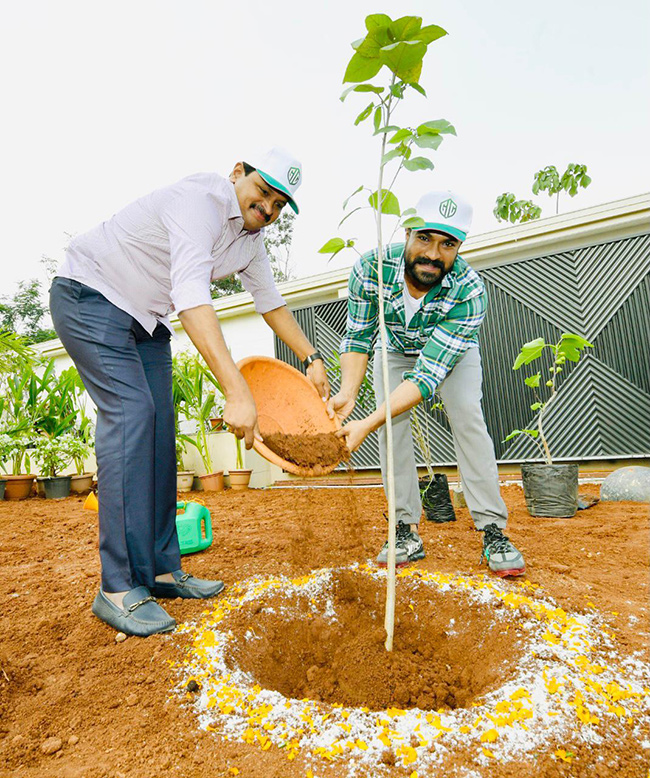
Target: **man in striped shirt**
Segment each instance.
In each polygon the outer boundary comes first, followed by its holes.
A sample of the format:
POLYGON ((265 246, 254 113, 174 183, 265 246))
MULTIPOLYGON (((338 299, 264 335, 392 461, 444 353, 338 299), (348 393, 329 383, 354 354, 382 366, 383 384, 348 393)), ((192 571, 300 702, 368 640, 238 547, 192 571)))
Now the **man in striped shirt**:
POLYGON ((122 632, 142 636, 174 629, 175 621, 153 598, 208 598, 223 590, 223 582, 198 579, 182 571, 176 525, 176 458, 169 315, 175 311, 183 327, 221 385, 225 396, 224 420, 238 438, 244 438, 248 449, 259 434, 255 404, 247 384, 231 357, 212 303, 209 283, 237 272, 269 327, 303 360, 311 379, 325 400, 330 393, 322 359, 292 316, 276 288, 260 229, 276 221, 285 205, 299 212, 294 197, 303 177, 300 163, 284 150, 276 147, 259 159, 237 162, 228 178, 212 173, 198 173, 140 198, 71 243, 49 293, 53 324, 97 408, 96 452, 98 469, 101 586, 93 605, 93 614, 122 632))
MULTIPOLYGON (((406 243, 387 246, 383 262, 384 308, 387 340, 390 401, 393 428, 398 566, 426 556, 418 530, 422 509, 410 423, 409 409, 438 392, 441 397, 451 426, 464 494, 477 530, 483 532, 483 554, 491 570, 501 576, 524 574, 525 566, 522 555, 502 532, 506 525, 508 511, 500 495, 494 447, 486 428, 480 403, 482 376, 477 334, 486 312, 486 288, 477 273, 457 254, 471 224, 472 208, 462 198, 449 192, 431 192, 419 200, 416 210, 424 226, 406 230, 406 243)), ((375 343, 374 383, 378 409, 364 419, 351 421, 340 430, 352 452, 358 448, 369 433, 378 430, 382 473, 385 488, 387 481, 384 390, 378 329, 378 265, 376 252, 367 253, 356 262, 349 280, 347 332, 340 346, 342 375, 340 391, 329 401, 329 412, 344 421, 352 411, 375 343)), ((387 543, 377 558, 379 566, 386 566, 387 543)))

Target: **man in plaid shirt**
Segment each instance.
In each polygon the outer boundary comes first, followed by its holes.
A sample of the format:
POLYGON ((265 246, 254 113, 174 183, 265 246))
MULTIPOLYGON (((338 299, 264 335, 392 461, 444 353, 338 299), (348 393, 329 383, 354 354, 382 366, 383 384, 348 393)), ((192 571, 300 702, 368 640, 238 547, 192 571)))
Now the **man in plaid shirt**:
MULTIPOLYGON (((476 272, 457 254, 471 224, 472 207, 461 198, 449 192, 432 192, 421 198, 416 209, 425 226, 406 230, 406 243, 387 246, 383 263, 384 309, 387 337, 391 414, 393 418, 396 517, 397 521, 396 564, 403 565, 426 556, 418 530, 422 509, 410 422, 410 409, 437 392, 442 399, 451 427, 464 493, 477 530, 483 532, 483 554, 491 570, 500 576, 521 575, 526 571, 522 555, 504 534, 508 512, 499 491, 498 474, 493 444, 488 434, 481 409, 482 377, 477 335, 487 307, 485 286, 476 272)), ((340 347, 342 374, 340 391, 329 401, 328 412, 344 421, 352 412, 375 341, 374 382, 378 409, 364 419, 351 421, 340 430, 352 452, 358 448, 369 433, 379 429, 382 476, 386 487, 386 414, 378 326, 378 265, 376 251, 361 256, 353 268, 349 283, 347 331, 340 347)), ((387 542, 376 559, 380 566, 386 566, 387 542)))

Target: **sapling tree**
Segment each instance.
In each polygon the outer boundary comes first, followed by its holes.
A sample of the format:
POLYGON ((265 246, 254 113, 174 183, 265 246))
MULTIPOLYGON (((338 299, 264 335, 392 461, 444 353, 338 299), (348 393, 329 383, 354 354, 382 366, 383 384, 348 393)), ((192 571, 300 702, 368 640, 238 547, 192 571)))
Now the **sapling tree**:
POLYGON ((542 370, 524 379, 525 384, 535 392, 535 401, 529 408, 538 413, 536 429, 515 429, 502 442, 506 442, 522 434, 527 435, 534 439, 539 447, 546 464, 552 465, 552 457, 543 426, 544 415, 557 394, 558 375, 563 371, 566 361, 578 362, 585 349, 593 347, 585 338, 572 333, 563 333, 558 343, 547 343, 541 337, 524 344, 513 365, 514 371, 539 359, 546 362, 548 377, 544 382, 542 375, 542 370))
POLYGON ((562 191, 566 192, 573 198, 578 192, 579 188, 585 188, 590 184, 592 179, 588 176, 586 165, 571 163, 561 176, 554 165, 547 166, 535 174, 532 190, 535 195, 545 191, 549 197, 556 196, 556 214, 559 214, 559 198, 562 191))
MULTIPOLYGON (((425 223, 411 208, 403 210, 393 189, 398 175, 404 170, 412 172, 433 169, 434 165, 426 154, 437 150, 446 134, 455 134, 455 128, 445 119, 428 120, 413 126, 399 126, 394 116, 402 103, 414 93, 426 97, 426 92, 419 83, 424 59, 430 44, 446 35, 446 31, 437 25, 423 26, 421 17, 407 15, 393 21, 387 14, 373 14, 365 17, 366 35, 352 44, 354 52, 346 68, 343 82, 351 84, 340 97, 344 101, 351 93, 364 95, 369 101, 355 119, 355 125, 370 122, 378 147, 376 186, 359 185, 343 204, 346 213, 339 226, 355 213, 370 209, 376 225, 378 288, 379 301, 384 299, 384 285, 383 272, 385 232, 384 216, 397 216, 392 234, 386 243, 390 243, 398 228, 419 228, 425 223)), ((378 313, 382 360, 382 375, 386 408, 388 528, 386 627, 386 649, 392 650, 394 626, 395 578, 395 502, 392 429, 387 359, 387 343, 383 305, 378 305, 378 313)), ((338 237, 328 240, 319 252, 335 255, 344 248, 356 248, 353 239, 338 237)))
POLYGON ((512 223, 522 222, 522 223, 540 218, 542 210, 540 206, 535 205, 531 200, 517 199, 513 193, 507 192, 498 197, 493 212, 498 221, 508 221, 512 223))

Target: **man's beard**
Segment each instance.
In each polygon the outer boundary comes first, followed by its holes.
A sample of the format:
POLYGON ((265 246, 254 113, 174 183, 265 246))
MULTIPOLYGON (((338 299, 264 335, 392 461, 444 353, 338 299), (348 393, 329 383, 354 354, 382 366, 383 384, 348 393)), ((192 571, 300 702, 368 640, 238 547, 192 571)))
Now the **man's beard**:
POLYGON ((438 260, 431 261, 421 256, 412 256, 408 253, 405 253, 405 271, 410 277, 414 281, 422 285, 431 287, 437 285, 448 274, 449 270, 445 269, 444 264, 438 260))

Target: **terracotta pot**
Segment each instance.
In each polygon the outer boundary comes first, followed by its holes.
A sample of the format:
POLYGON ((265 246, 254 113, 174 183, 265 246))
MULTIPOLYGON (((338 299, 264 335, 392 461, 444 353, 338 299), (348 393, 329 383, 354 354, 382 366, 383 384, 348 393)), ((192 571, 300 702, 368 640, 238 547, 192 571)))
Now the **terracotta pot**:
POLYGON ((5 476, 6 480, 5 499, 10 500, 20 500, 29 498, 36 475, 30 474, 28 475, 9 475, 5 476))
POLYGON ((194 477, 194 471, 177 471, 177 490, 180 492, 186 492, 191 491, 194 477))
POLYGON ((210 418, 209 420, 211 427, 212 431, 221 431, 225 429, 225 426, 223 418, 217 417, 215 418, 210 418))
POLYGON ((92 487, 93 473, 83 473, 85 474, 71 476, 71 492, 75 494, 84 494, 90 491, 92 487))
MULTIPOLYGON (((307 377, 286 363, 270 357, 252 356, 238 361, 237 366, 249 386, 257 407, 259 427, 262 436, 277 433, 292 435, 309 435, 335 432, 342 426, 337 418, 330 419, 327 413, 326 406, 315 387, 307 377)), ((253 446, 257 452, 269 461, 287 471, 302 476, 324 475, 335 469, 337 462, 327 466, 320 465, 315 468, 306 468, 283 459, 258 440, 254 440, 253 446)))
POLYGON ((239 491, 248 489, 249 484, 252 472, 252 470, 242 469, 230 469, 229 474, 230 486, 232 490, 239 491))
POLYGON ((219 471, 217 472, 200 476, 200 478, 204 491, 220 491, 224 490, 224 482, 223 471, 219 471))

